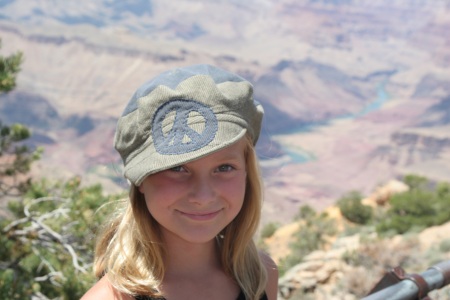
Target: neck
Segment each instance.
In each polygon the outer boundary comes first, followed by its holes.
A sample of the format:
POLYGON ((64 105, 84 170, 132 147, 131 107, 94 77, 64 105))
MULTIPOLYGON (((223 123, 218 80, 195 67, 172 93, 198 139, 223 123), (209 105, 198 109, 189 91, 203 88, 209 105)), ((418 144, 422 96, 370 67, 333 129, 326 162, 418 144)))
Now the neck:
POLYGON ((221 269, 220 256, 217 243, 215 239, 204 243, 191 243, 170 234, 164 236, 164 240, 167 248, 166 259, 166 276, 188 276, 192 278, 198 276, 200 277, 212 271, 221 269))
POLYGON ((220 256, 217 242, 214 238, 209 241, 201 243, 192 243, 170 234, 164 234, 164 241, 167 248, 165 263, 165 272, 161 287, 162 292, 166 297, 166 299, 235 299, 239 293, 240 288, 234 279, 226 274, 223 269, 220 262, 220 256), (220 297, 215 297, 216 293, 220 293, 220 297))

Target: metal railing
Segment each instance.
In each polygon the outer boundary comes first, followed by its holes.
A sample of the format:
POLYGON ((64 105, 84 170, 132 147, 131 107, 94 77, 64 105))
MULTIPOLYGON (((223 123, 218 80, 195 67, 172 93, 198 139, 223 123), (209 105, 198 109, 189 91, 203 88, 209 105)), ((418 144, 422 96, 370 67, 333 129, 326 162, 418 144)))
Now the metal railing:
POLYGON ((442 288, 450 283, 450 260, 447 260, 434 265, 422 273, 418 274, 408 274, 400 267, 394 268, 383 277, 375 286, 369 294, 369 295, 360 300, 416 300, 429 299, 428 294, 430 291, 442 288))

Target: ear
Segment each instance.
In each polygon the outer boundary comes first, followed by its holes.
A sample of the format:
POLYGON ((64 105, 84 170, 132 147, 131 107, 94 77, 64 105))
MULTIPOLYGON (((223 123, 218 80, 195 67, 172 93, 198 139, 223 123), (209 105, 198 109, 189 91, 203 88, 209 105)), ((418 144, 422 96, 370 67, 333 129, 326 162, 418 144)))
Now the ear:
POLYGON ((143 186, 143 184, 142 183, 138 186, 137 187, 140 193, 144 194, 143 189, 144 191, 143 186))

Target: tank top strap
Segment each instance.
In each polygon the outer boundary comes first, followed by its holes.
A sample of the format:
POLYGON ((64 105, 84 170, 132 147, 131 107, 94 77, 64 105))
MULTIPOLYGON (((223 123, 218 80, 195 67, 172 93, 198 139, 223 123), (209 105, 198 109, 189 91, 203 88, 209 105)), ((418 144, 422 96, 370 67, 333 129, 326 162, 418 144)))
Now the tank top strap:
POLYGON ((246 300, 244 293, 242 291, 242 289, 239 295, 236 299, 237 300, 246 300))
MULTIPOLYGON (((241 291, 237 299, 235 300, 246 300, 245 296, 242 290, 241 291)), ((264 293, 260 299, 261 300, 268 300, 266 293, 264 293)))
POLYGON ((165 298, 156 298, 148 296, 138 295, 139 296, 135 296, 134 299, 137 300, 165 300, 165 298))
MULTIPOLYGON (((165 300, 165 298, 155 298, 148 296, 135 296, 135 300, 165 300)), ((239 295, 236 300, 246 300, 244 293, 241 291, 239 295)), ((259 299, 264 300, 268 300, 267 295, 264 293, 262 297, 259 299)))

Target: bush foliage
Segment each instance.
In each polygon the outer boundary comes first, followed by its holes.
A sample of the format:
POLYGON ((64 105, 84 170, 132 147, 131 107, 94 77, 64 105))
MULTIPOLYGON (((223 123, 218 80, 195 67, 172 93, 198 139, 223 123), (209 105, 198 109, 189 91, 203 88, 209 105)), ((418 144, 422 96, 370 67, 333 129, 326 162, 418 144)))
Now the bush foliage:
MULTIPOLYGON (((0 91, 6 92, 10 91, 14 89, 16 85, 16 78, 20 70, 20 66, 23 60, 23 54, 20 52, 18 52, 13 54, 6 57, 0 55, 0 91)), ((1 39, 0 41, 0 49, 1 47, 1 39)))
POLYGON ((299 223, 299 229, 296 231, 290 244, 290 254, 280 262, 279 266, 280 274, 282 274, 290 268, 302 261, 305 256, 315 250, 320 249, 327 244, 327 238, 334 235, 336 232, 336 228, 334 220, 328 217, 328 215, 324 213, 317 213, 314 209, 307 205, 300 207, 296 219, 299 223))
POLYGON ((341 212, 344 217, 351 222, 358 224, 367 224, 372 218, 373 214, 372 207, 361 204, 362 197, 361 193, 355 191, 351 191, 345 195, 337 201, 337 205, 341 212))
POLYGON ((439 183, 433 183, 424 177, 415 175, 407 175, 404 180, 409 187, 409 191, 399 194, 393 195, 390 201, 390 208, 386 213, 384 217, 377 225, 377 230, 379 233, 390 232, 402 234, 413 229, 423 229, 431 226, 440 225, 446 222, 450 221, 450 184, 445 182, 439 183))
POLYGON ((33 183, 24 196, 23 201, 11 202, 9 208, 13 215, 1 222, 2 234, 0 238, 0 243, 5 246, 0 249, 0 299, 24 299, 32 296, 44 299, 49 298, 62 297, 66 299, 79 299, 86 290, 93 284, 94 280, 91 270, 95 237, 99 226, 110 212, 107 205, 104 209, 99 209, 101 205, 115 200, 118 196, 104 196, 101 186, 80 187, 80 179, 75 178, 64 183, 50 184, 44 180, 37 183, 33 183))
POLYGON ((362 204, 361 200, 363 197, 359 192, 353 191, 348 193, 338 200, 337 204, 343 216, 350 222, 363 225, 367 224, 375 226, 378 233, 402 234, 412 230, 420 230, 431 226, 440 225, 446 222, 450 221, 450 183, 444 182, 435 183, 422 176, 411 174, 404 177, 403 180, 408 186, 409 190, 405 192, 391 195, 387 209, 381 208, 376 211, 376 218, 374 218, 375 213, 371 207, 362 204))

